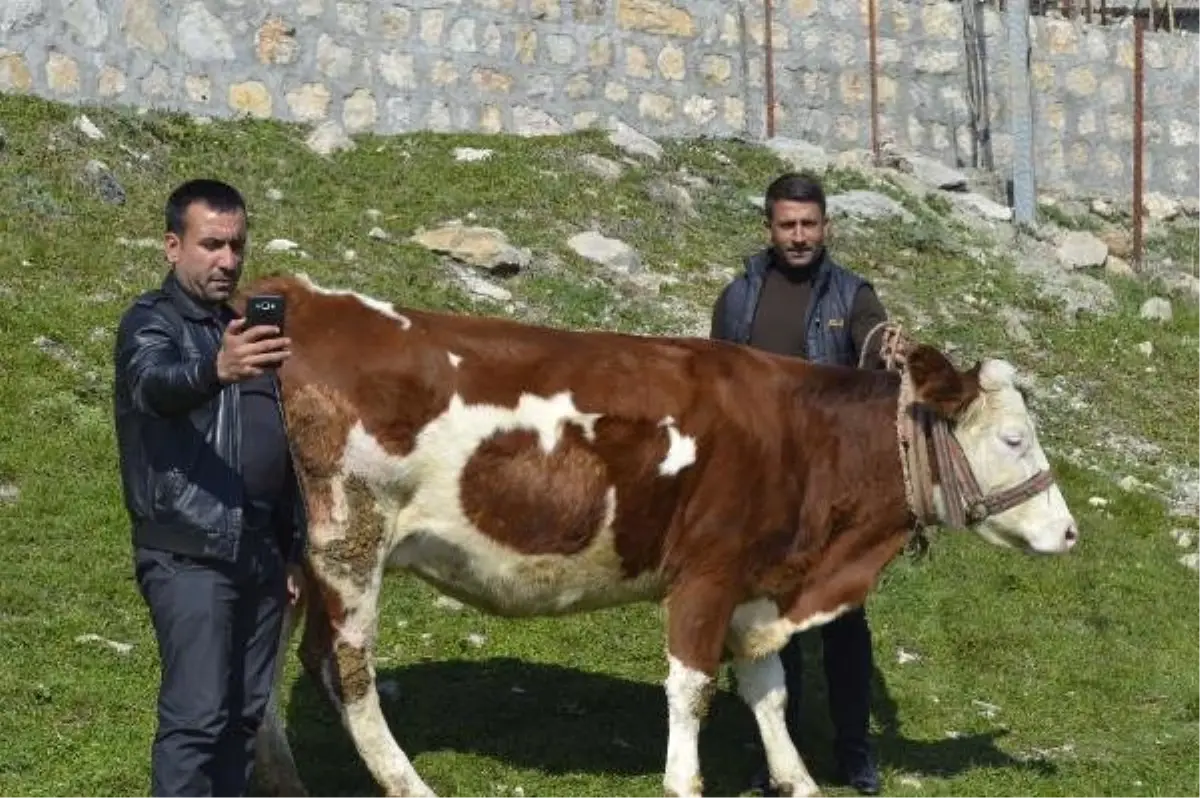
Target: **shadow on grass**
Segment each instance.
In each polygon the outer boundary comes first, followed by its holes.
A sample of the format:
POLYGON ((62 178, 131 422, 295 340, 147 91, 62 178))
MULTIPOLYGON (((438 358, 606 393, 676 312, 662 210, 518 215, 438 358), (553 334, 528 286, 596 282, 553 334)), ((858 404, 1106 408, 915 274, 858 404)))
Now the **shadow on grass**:
MULTIPOLYGON (((541 663, 501 658, 483 661, 437 661, 378 671, 378 680, 385 686, 384 711, 396 740, 412 760, 428 752, 448 752, 493 758, 515 768, 536 770, 551 776, 575 773, 657 778, 664 766, 667 731, 665 696, 660 685, 541 663)), ((311 795, 374 795, 380 793, 331 708, 309 678, 296 679, 289 708, 289 733, 298 765, 311 795)), ((994 732, 933 741, 907 740, 901 735, 897 709, 880 674, 876 671, 874 712, 884 732, 877 739, 883 767, 945 778, 978 767, 1049 768, 1048 764, 1019 762, 996 748, 994 732)), ((737 695, 723 688, 717 692, 701 736, 701 759, 707 794, 745 795, 762 760, 752 716, 737 695)), ((823 787, 833 783, 833 766, 823 678, 806 668, 801 752, 812 774, 823 787)), ((454 785, 440 784, 436 776, 428 779, 435 790, 449 794, 454 785)), ((809 654, 806 662, 820 662, 809 654)))

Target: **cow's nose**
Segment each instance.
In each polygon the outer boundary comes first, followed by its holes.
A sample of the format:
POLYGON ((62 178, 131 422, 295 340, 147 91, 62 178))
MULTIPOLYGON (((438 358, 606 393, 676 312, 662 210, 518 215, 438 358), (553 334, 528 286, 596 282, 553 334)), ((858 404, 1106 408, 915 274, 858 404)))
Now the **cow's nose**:
POLYGON ((1069 524, 1064 535, 1068 550, 1076 544, 1078 537, 1078 529, 1077 525, 1074 521, 1069 524))

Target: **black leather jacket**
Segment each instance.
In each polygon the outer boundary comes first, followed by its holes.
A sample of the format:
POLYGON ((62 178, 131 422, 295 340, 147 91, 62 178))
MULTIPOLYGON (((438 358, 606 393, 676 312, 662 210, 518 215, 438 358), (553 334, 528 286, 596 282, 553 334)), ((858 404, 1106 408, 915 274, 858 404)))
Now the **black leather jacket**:
MULTIPOLYGON (((227 317, 220 318, 186 294, 172 272, 168 274, 161 287, 139 296, 121 318, 115 342, 114 415, 125 504, 131 520, 133 544, 177 553, 232 562, 237 558, 242 530, 242 480, 240 472, 240 397, 238 384, 222 386, 217 377, 216 358, 227 317)), ((296 562, 304 551, 305 523, 301 495, 294 476, 289 481, 289 498, 277 534, 284 557, 296 562)))

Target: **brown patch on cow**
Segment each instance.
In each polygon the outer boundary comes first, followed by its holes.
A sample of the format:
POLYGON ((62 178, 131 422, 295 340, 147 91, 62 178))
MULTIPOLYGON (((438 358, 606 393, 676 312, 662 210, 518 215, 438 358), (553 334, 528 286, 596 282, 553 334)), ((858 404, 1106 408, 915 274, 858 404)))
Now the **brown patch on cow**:
POLYGON ((578 425, 568 424, 549 454, 542 449, 537 432, 526 429, 498 432, 482 442, 465 464, 460 479, 462 509, 470 522, 494 540, 524 554, 575 554, 587 548, 604 526, 606 511, 606 494, 609 484, 605 462, 591 449, 578 425))
POLYGON ((365 697, 371 688, 373 679, 368 666, 368 657, 364 649, 339 641, 335 650, 335 663, 337 675, 336 687, 338 696, 344 704, 352 704, 365 697))
POLYGON ((338 397, 329 389, 313 383, 295 385, 284 382, 283 402, 290 439, 299 471, 314 480, 327 479, 335 474, 341 461, 352 421, 352 413, 346 402, 338 397))
POLYGON ((606 415, 596 423, 594 447, 607 465, 617 493, 617 513, 614 521, 615 543, 624 577, 631 578, 656 567, 661 562, 665 534, 677 509, 683 481, 693 466, 674 476, 660 476, 657 469, 669 450, 668 432, 654 421, 625 419, 606 415))
POLYGON ((304 629, 298 652, 300 660, 307 674, 317 685, 325 685, 322 670, 323 665, 332 654, 335 624, 340 625, 344 620, 345 610, 340 594, 315 572, 307 574, 307 583, 316 588, 309 590, 306 600, 306 615, 304 629))
POLYGON ((915 396, 917 401, 930 407, 941 416, 950 419, 956 418, 960 412, 979 395, 979 364, 969 372, 959 372, 941 352, 929 346, 919 346, 908 355, 907 367, 912 377, 915 396))
POLYGON ((382 555, 381 549, 385 534, 384 519, 377 506, 376 498, 367 481, 355 474, 343 478, 342 482, 347 504, 348 520, 342 538, 318 542, 314 547, 313 557, 319 559, 322 567, 334 571, 360 586, 369 581, 382 555))

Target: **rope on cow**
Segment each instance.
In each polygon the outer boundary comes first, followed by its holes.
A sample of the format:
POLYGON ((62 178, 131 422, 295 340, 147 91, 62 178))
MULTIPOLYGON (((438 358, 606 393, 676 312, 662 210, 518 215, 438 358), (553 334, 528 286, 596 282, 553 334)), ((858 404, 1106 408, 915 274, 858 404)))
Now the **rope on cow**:
POLYGON ((900 392, 897 405, 896 432, 898 439, 899 457, 907 504, 916 518, 906 550, 915 557, 924 557, 930 546, 925 530, 932 523, 937 523, 937 515, 932 496, 932 474, 929 459, 929 437, 932 420, 929 411, 916 405, 914 388, 907 367, 907 356, 911 343, 900 324, 885 320, 875 325, 866 336, 859 356, 859 369, 865 366, 868 354, 872 352, 871 341, 879 336, 878 354, 885 370, 899 373, 901 378, 900 392))

